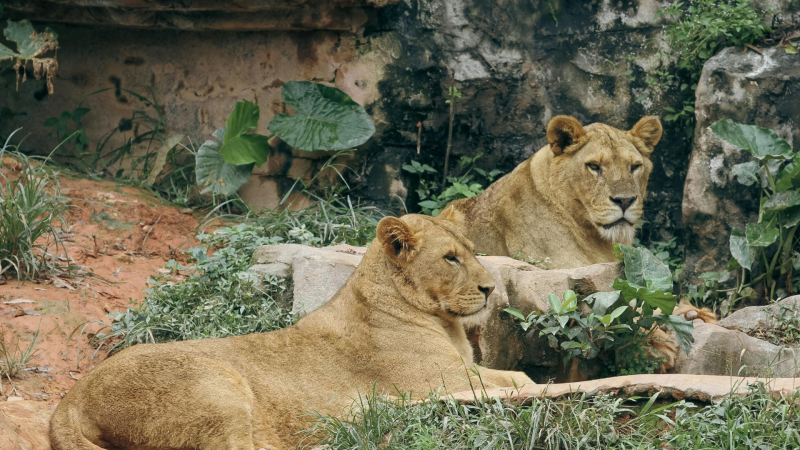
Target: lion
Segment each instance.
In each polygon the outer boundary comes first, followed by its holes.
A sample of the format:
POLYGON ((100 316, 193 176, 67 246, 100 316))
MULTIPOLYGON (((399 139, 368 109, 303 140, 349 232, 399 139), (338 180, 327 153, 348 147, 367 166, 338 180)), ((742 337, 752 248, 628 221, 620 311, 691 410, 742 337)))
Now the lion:
MULTIPOLYGON (((635 237, 635 226, 642 216, 647 184, 653 167, 650 157, 662 136, 663 129, 657 116, 648 116, 641 119, 627 132, 599 122, 584 127, 573 116, 555 116, 549 123, 546 133, 549 144, 490 186, 480 196, 452 201, 438 216, 455 223, 460 231, 474 243, 477 252, 492 255, 518 257, 542 262, 550 269, 566 269, 617 261, 612 250, 615 243, 630 245, 635 237)), ((651 334, 651 351, 666 361, 662 367, 672 367, 677 353, 674 337, 660 329, 651 334)), ((676 309, 675 314, 689 314, 715 324, 715 315, 709 309, 698 309, 683 301, 676 309)), ((475 330, 470 329, 472 343, 476 341, 475 330)), ((474 320, 467 323, 468 328, 475 326, 474 320)))
POLYGON ((512 387, 534 382, 521 372, 492 370, 474 364, 472 352, 460 320, 483 310, 496 284, 474 256, 474 247, 450 222, 419 215, 407 215, 401 218, 384 217, 377 226, 376 236, 355 272, 328 303, 300 320, 296 325, 278 331, 227 338, 137 345, 107 359, 74 385, 58 406, 51 420, 50 439, 54 450, 119 448, 239 450, 294 448, 301 438, 299 431, 311 426, 309 413, 344 416, 354 399, 375 389, 379 393, 427 393, 440 387, 452 392, 483 386, 512 387))

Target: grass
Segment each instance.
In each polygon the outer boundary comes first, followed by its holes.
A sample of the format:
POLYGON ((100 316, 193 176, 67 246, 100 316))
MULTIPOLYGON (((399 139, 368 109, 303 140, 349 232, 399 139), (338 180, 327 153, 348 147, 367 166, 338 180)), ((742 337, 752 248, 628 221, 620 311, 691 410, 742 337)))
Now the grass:
POLYGON ((38 328, 27 348, 21 348, 19 344, 19 339, 12 337, 7 344, 6 339, 5 328, 0 328, 0 378, 5 377, 15 377, 24 371, 28 364, 38 353, 36 346, 39 333, 38 328))
POLYGON ((5 170, 0 172, 0 275, 8 272, 13 273, 19 278, 32 278, 44 272, 48 266, 48 251, 53 244, 57 249, 60 242, 53 226, 54 222, 60 221, 65 226, 65 214, 68 208, 64 198, 59 195, 58 179, 55 172, 49 169, 43 164, 34 164, 24 155, 17 151, 17 147, 9 144, 11 135, 0 150, 0 159, 5 170))
POLYGON ((175 260, 168 261, 164 276, 149 279, 149 287, 144 293, 144 301, 129 308, 123 313, 114 313, 108 332, 97 336, 101 341, 112 342, 111 351, 140 343, 153 343, 179 340, 222 337, 277 330, 293 324, 295 319, 291 311, 291 287, 286 279, 260 278, 249 271, 252 254, 258 246, 279 243, 294 243, 319 246, 342 243, 364 245, 372 239, 380 213, 372 207, 355 206, 346 198, 319 199, 317 204, 301 211, 270 211, 260 217, 244 217, 245 223, 219 229, 210 234, 197 235, 201 244, 188 250, 190 266, 185 267, 175 260))
POLYGON ((773 399, 761 386, 754 386, 749 396, 726 398, 720 404, 700 405, 685 401, 665 403, 653 397, 622 399, 608 394, 594 397, 580 396, 558 399, 536 399, 528 406, 513 405, 494 400, 465 405, 442 399, 433 393, 429 403, 415 404, 406 400, 390 400, 374 394, 361 398, 355 405, 349 417, 341 420, 330 416, 318 416, 318 424, 304 433, 304 448, 359 449, 545 449, 549 450, 594 449, 800 449, 800 394, 773 399))

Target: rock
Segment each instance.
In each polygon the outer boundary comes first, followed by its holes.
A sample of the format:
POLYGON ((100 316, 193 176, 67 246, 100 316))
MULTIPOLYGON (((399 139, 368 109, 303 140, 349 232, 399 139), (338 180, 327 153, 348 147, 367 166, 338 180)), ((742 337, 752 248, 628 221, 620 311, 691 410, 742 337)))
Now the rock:
POLYGON ((361 261, 361 256, 332 252, 325 252, 325 254, 315 255, 307 255, 297 258, 293 262, 293 275, 294 293, 293 312, 298 313, 302 316, 318 308, 329 301, 344 284, 361 261))
POLYGON ((48 434, 49 421, 53 406, 42 402, 24 400, 11 402, 0 402, 0 448, 5 449, 34 450, 50 450, 48 434))
POLYGON ((797 311, 800 303, 800 296, 792 296, 770 305, 766 306, 757 306, 747 307, 739 310, 724 319, 720 320, 719 324, 724 327, 729 329, 738 330, 747 333, 757 329, 767 329, 775 326, 775 321, 780 318, 788 311, 797 311))
POLYGON ((698 274, 708 271, 719 271, 730 258, 729 239, 732 227, 744 232, 745 223, 757 220, 759 193, 757 187, 740 185, 731 172, 733 165, 750 160, 750 155, 733 147, 715 137, 708 127, 720 119, 731 119, 739 123, 753 124, 772 129, 797 149, 800 141, 800 91, 794 88, 800 81, 800 58, 787 54, 780 48, 763 49, 763 56, 755 52, 742 53, 738 48, 727 48, 712 58, 705 64, 696 93, 695 113, 697 120, 694 143, 684 189, 683 204, 683 222, 686 229, 686 275, 688 280, 699 284, 698 274))
POLYGON ((675 368, 675 373, 688 374, 746 376, 795 377, 800 376, 800 349, 782 348, 750 336, 740 331, 727 329, 717 325, 707 324, 701 321, 695 321, 693 334, 695 341, 689 355, 679 353, 675 368))

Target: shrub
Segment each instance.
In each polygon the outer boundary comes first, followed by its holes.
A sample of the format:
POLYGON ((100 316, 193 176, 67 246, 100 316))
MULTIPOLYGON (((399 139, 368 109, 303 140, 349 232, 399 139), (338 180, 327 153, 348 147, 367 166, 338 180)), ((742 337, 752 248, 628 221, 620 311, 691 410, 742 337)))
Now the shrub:
POLYGON ((60 241, 53 226, 54 222, 61 222, 62 226, 66 226, 64 216, 68 208, 64 198, 60 196, 57 175, 43 164, 34 164, 24 155, 16 151, 16 147, 9 145, 8 139, 0 150, 0 166, 10 165, 9 171, 0 171, 0 275, 9 272, 13 273, 19 278, 32 278, 47 270, 49 261, 48 250, 53 246, 57 249, 60 241))
POLYGON ((615 245, 615 253, 624 260, 626 280, 617 279, 613 284, 614 291, 594 293, 583 300, 592 309, 586 314, 580 309, 577 295, 572 291, 565 292, 561 300, 554 294, 549 295, 550 310, 545 312, 535 311, 526 316, 513 307, 504 310, 520 320, 523 330, 538 331, 540 337, 546 337, 550 346, 562 354, 565 366, 577 357, 581 362, 596 359, 602 363, 601 375, 620 375, 640 373, 653 373, 662 361, 647 352, 648 340, 657 326, 666 326, 674 331, 678 342, 687 354, 692 341, 692 324, 681 317, 671 315, 676 303, 676 297, 672 294, 673 280, 669 266, 645 248, 615 245), (662 315, 654 315, 655 309, 661 309, 662 315))

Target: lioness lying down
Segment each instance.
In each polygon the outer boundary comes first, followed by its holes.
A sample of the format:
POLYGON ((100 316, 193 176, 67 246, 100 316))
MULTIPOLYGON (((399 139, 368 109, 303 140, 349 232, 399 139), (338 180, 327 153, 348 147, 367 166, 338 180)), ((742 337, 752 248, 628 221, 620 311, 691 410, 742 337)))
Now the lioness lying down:
POLYGON ((288 328, 274 332, 227 338, 134 346, 108 359, 75 384, 57 408, 51 420, 50 439, 54 450, 117 448, 239 450, 291 448, 301 439, 297 432, 309 426, 308 412, 342 415, 360 393, 369 393, 374 382, 379 393, 396 393, 395 388, 421 396, 441 386, 452 392, 470 389, 470 384, 501 387, 533 383, 524 373, 487 369, 473 364, 472 351, 459 320, 483 309, 495 285, 492 277, 475 258, 472 245, 451 223, 426 216, 408 215, 401 219, 385 218, 378 223, 377 236, 354 273, 329 303, 288 328))

